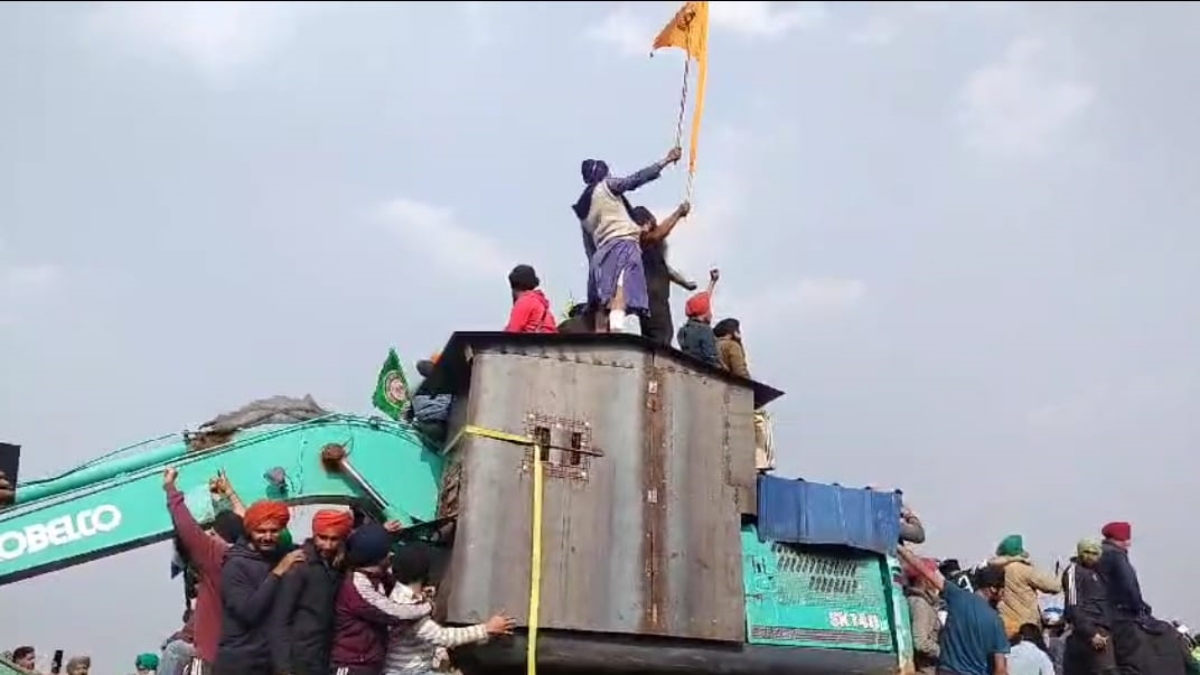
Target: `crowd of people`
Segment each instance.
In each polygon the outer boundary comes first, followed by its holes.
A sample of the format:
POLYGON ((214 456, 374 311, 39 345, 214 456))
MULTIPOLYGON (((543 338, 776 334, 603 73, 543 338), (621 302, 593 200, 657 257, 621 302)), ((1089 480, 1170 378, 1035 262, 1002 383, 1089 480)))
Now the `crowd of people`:
MULTIPOLYGON (((223 675, 233 673, 272 675, 424 675, 452 669, 448 650, 513 632, 514 620, 501 612, 474 627, 445 627, 430 618, 437 590, 430 585, 432 549, 418 544, 393 547, 397 524, 374 522, 355 509, 323 509, 312 517, 312 537, 296 547, 287 535, 291 512, 282 502, 264 501, 245 507, 223 474, 209 480, 217 516, 205 527, 196 521, 176 486, 177 471, 167 468, 163 483, 182 570, 194 576, 194 588, 185 592, 185 624, 162 644, 160 652, 139 654, 133 664, 138 675, 223 675)), ((1200 675, 1195 653, 1200 637, 1188 635, 1186 627, 1156 618, 1141 593, 1137 574, 1129 559, 1133 530, 1127 522, 1111 522, 1101 529, 1102 539, 1081 539, 1065 571, 1052 573, 1033 563, 1019 534, 1003 538, 988 561, 966 570, 955 561, 921 557, 913 547, 925 541, 925 527, 906 505, 901 512, 899 556, 903 564, 916 673, 929 675, 1200 675), (1062 609, 1043 609, 1039 596, 1062 595, 1062 609)), ((31 674, 38 672, 35 648, 22 645, 6 656, 31 674)), ((78 656, 52 666, 50 672, 89 675, 90 658, 78 656)))
MULTIPOLYGON (((213 477, 209 487, 225 507, 206 528, 196 522, 174 485, 175 471, 166 472, 167 506, 175 526, 176 572, 184 577, 186 605, 182 627, 163 643, 158 654, 138 655, 135 666, 140 673, 156 672, 162 675, 241 673, 328 674, 331 665, 338 675, 432 672, 445 664, 448 648, 511 632, 513 619, 500 614, 477 626, 446 629, 430 619, 429 549, 407 545, 395 556, 390 555, 394 526, 363 521, 362 513, 326 510, 314 516, 312 538, 296 547, 286 529, 290 514, 283 503, 261 502, 245 508, 224 476, 213 477)), ((711 269, 707 288, 690 296, 685 305, 686 320, 676 333, 669 303, 672 284, 694 292, 699 285, 680 274, 667 260, 667 238, 691 210, 686 201, 660 222, 647 207, 630 205, 627 195, 659 177, 663 169, 679 161, 682 151, 676 146, 659 161, 626 177, 611 176, 607 163, 589 158, 582 163, 583 192, 572 208, 579 221, 588 262, 587 301, 570 307, 562 323, 558 322, 532 265, 517 265, 508 276, 514 304, 504 331, 527 333, 625 332, 628 317, 637 317, 642 336, 669 347, 675 338, 681 351, 709 365, 750 378, 738 319, 728 318, 713 324, 713 299, 720 272, 711 269)), ((442 436, 451 398, 444 396, 415 396, 406 410, 407 419, 428 436, 442 436)), ((760 470, 773 467, 763 413, 755 416, 760 470)), ((25 670, 36 671, 36 653, 32 647, 18 647, 12 659, 25 670)), ((68 675, 86 675, 91 663, 87 657, 75 657, 66 664, 68 675)), ((438 355, 417 364, 417 371, 427 378, 438 355)), ((0 497, 11 498, 11 486, 0 477, 0 497)))
MULTIPOLYGON (((291 513, 285 503, 265 500, 245 507, 223 474, 209 480, 217 514, 206 527, 197 522, 176 486, 177 470, 168 468, 164 475, 165 503, 173 524, 178 565, 186 581, 184 624, 165 640, 157 652, 138 655, 134 665, 140 675, 280 675, 413 675, 449 669, 448 649, 512 633, 515 620, 499 613, 477 626, 443 627, 430 617, 435 590, 429 583, 433 556, 431 547, 413 543, 393 551, 399 524, 374 522, 356 509, 323 509, 312 517, 312 537, 296 546, 287 531, 291 513)), ((38 673, 35 649, 21 646, 12 653, 12 661, 25 670, 38 673)), ((67 662, 67 675, 87 675, 91 663, 85 656, 67 662)))
MULTIPOLYGON (((501 612, 477 626, 443 627, 431 618, 436 591, 430 584, 433 549, 417 544, 394 548, 398 524, 374 522, 356 509, 324 509, 312 516, 312 537, 296 546, 287 529, 291 513, 283 502, 259 501, 246 508, 223 474, 209 480, 217 515, 206 527, 197 522, 175 484, 178 472, 168 468, 164 475, 165 502, 174 527, 177 571, 185 580, 184 624, 153 653, 140 654, 132 663, 139 675, 381 675, 423 675, 451 668, 448 649, 511 633, 515 621, 501 612)), ((1059 575, 1033 565, 1019 535, 1006 536, 986 563, 964 571, 955 561, 923 558, 912 548, 926 537, 920 520, 906 507, 901 516, 899 555, 904 565, 916 670, 923 675, 1198 675, 1200 668, 1191 652, 1197 641, 1178 625, 1153 617, 1128 556, 1133 534, 1129 523, 1111 522, 1101 529, 1102 540, 1080 540, 1069 566, 1059 575), (1063 594, 1062 615, 1041 609, 1040 595, 1063 594)), ((667 261, 667 238, 691 210, 686 201, 660 222, 649 209, 629 203, 628 195, 659 177, 663 169, 681 159, 676 147, 661 160, 624 178, 611 175, 605 162, 588 158, 580 168, 585 187, 572 208, 579 221, 589 266, 587 301, 573 306, 559 324, 532 265, 517 265, 509 275, 513 304, 505 331, 525 333, 625 332, 628 316, 637 316, 642 336, 669 347, 675 338, 682 353, 743 378, 750 378, 738 319, 729 318, 713 323, 713 300, 720 273, 712 269, 705 291, 679 273, 667 261), (685 303, 686 320, 676 333, 669 304, 672 284, 694 292, 685 303)), ((449 395, 417 395, 405 411, 410 421, 429 436, 441 434, 450 405, 449 395)), ((762 413, 755 416, 760 470, 773 466, 762 413)), ((37 672, 36 649, 22 645, 8 655, 21 669, 37 672)), ((88 675, 91 659, 80 655, 65 662, 66 675, 88 675)), ((438 355, 416 366, 428 378, 438 355)), ((11 497, 11 486, 0 481, 0 492, 11 497)), ((57 675, 65 666, 56 662, 50 670, 57 675)))
MULTIPOLYGON (((660 222, 646 206, 633 206, 627 196, 656 178, 683 155, 677 146, 662 159, 626 177, 612 175, 606 161, 585 159, 580 166, 584 187, 572 209, 580 224, 584 251, 588 261, 587 302, 573 304, 559 323, 534 267, 524 263, 514 267, 508 277, 513 304, 504 331, 512 333, 625 333, 631 320, 638 321, 640 335, 663 346, 671 346, 701 362, 743 378, 751 379, 739 319, 730 317, 714 322, 713 300, 721 271, 711 269, 706 289, 696 292, 700 285, 684 276, 668 262, 668 238, 690 211, 690 203, 682 203, 660 222), (685 302, 685 321, 676 332, 669 298, 673 284, 694 293, 685 302)), ((447 395, 416 395, 405 413, 409 422, 437 442, 443 438, 452 398, 447 395)), ((767 415, 760 410, 755 414, 756 460, 757 469, 769 472, 775 464, 767 415)), ((417 363, 417 371, 428 378, 440 355, 417 363)))
POLYGON ((1102 539, 1081 539, 1067 568, 1059 574, 1037 567, 1031 560, 1020 535, 1006 536, 996 548, 995 555, 980 565, 964 571, 955 559, 939 561, 919 556, 907 542, 898 551, 904 567, 917 672, 928 675, 1200 675, 1196 647, 1199 636, 1191 636, 1184 625, 1156 618, 1142 596, 1136 572, 1129 558, 1133 530, 1128 522, 1112 522, 1101 528, 1102 539), (1038 598, 1062 593, 1063 610, 1044 610, 1038 598))
MULTIPOLYGON (((61 660, 63 655, 61 651, 55 653, 47 671, 55 675, 64 672, 68 675, 89 675, 91 667, 91 660, 89 656, 83 655, 70 657, 64 664, 61 660)), ((38 673, 38 662, 39 656, 35 647, 28 645, 23 645, 3 654, 3 657, 23 670, 32 673, 38 673)), ((150 675, 157 665, 157 657, 152 654, 143 654, 134 665, 139 675, 150 675), (154 666, 147 671, 142 668, 144 656, 153 659, 154 666)))

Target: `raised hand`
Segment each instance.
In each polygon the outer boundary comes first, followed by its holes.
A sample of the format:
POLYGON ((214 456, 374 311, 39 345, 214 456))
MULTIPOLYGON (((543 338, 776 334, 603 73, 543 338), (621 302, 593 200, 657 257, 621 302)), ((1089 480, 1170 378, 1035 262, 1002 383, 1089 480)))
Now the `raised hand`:
POLYGON ((232 492, 231 484, 224 469, 220 469, 214 479, 210 483, 210 487, 214 493, 227 498, 232 492))
POLYGON ((164 470, 163 477, 163 482, 164 488, 169 488, 175 485, 178 475, 178 471, 173 467, 169 467, 164 470))
POLYGON ((666 155, 664 159, 665 164, 669 165, 678 162, 682 156, 682 151, 680 147, 676 146, 671 149, 666 155))

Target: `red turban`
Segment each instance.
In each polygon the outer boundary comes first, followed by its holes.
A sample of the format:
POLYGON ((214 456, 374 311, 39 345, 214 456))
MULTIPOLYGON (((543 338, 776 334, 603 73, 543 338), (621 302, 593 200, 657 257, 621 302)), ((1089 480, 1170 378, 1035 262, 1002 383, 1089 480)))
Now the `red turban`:
POLYGON ((287 505, 283 502, 267 500, 260 500, 251 505, 246 511, 243 517, 244 526, 247 531, 253 530, 267 522, 275 522, 282 528, 286 527, 290 520, 290 514, 287 505))
POLYGON ((353 516, 350 511, 338 509, 324 509, 315 513, 312 520, 312 531, 314 535, 321 535, 344 538, 349 534, 353 527, 353 516))
POLYGON ((685 313, 688 318, 699 318, 708 315, 711 311, 711 295, 707 292, 698 292, 687 299, 685 306, 685 313))
POLYGON ((1120 521, 1105 524, 1101 530, 1102 536, 1108 539, 1119 541, 1130 541, 1132 537, 1131 523, 1120 521))

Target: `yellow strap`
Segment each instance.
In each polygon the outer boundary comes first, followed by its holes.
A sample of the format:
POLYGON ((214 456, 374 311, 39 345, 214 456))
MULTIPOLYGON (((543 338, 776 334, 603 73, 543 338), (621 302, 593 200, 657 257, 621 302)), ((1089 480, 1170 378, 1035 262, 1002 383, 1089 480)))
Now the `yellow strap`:
POLYGON ((533 487, 530 580, 528 619, 527 658, 527 675, 536 675, 536 653, 539 624, 542 557, 543 487, 543 467, 540 447, 532 438, 472 425, 468 425, 463 429, 463 433, 521 445, 533 446, 533 487))

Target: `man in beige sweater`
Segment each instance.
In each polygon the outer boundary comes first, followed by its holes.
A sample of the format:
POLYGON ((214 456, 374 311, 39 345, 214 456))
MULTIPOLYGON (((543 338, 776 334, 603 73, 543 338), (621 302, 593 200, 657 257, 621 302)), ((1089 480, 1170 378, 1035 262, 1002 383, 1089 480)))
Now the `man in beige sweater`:
POLYGON ((1026 624, 1041 625, 1041 609, 1038 599, 1038 593, 1057 594, 1062 590, 1058 576, 1035 567, 1031 562, 1023 546, 1023 537, 1014 534, 1007 537, 997 547, 996 556, 989 560, 989 565, 1003 568, 1005 583, 997 608, 1005 627, 1006 634, 1011 638, 1016 635, 1021 625, 1026 624))

